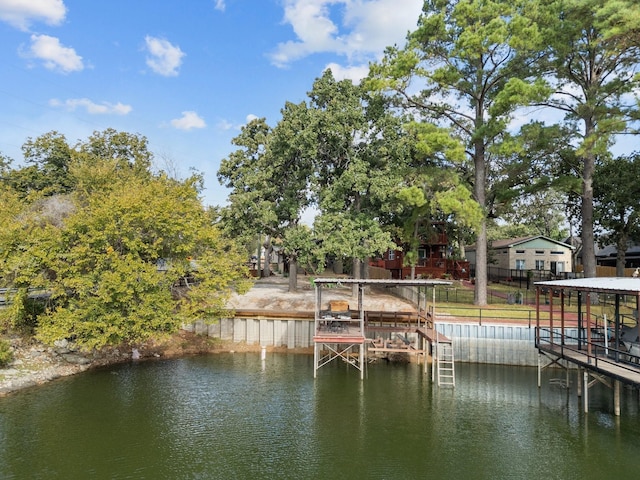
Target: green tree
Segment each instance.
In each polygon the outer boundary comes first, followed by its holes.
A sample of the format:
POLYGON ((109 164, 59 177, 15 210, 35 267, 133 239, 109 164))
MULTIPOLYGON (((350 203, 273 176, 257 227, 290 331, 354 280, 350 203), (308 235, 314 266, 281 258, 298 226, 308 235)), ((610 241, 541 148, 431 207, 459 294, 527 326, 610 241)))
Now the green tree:
POLYGON ((109 128, 103 131, 95 131, 85 142, 79 142, 76 148, 77 153, 84 154, 83 162, 91 165, 91 159, 98 160, 114 160, 110 165, 116 170, 128 169, 132 170, 139 176, 150 176, 153 162, 153 155, 148 146, 148 140, 143 135, 122 132, 109 128))
POLYGON ((319 247, 316 237, 312 229, 306 225, 299 224, 287 229, 284 233, 283 244, 284 252, 290 260, 289 276, 296 276, 298 264, 307 271, 313 272, 323 268, 325 264, 325 258, 323 254, 323 250, 319 247))
POLYGON ((407 154, 407 150, 402 122, 388 107, 388 101, 379 95, 367 93, 363 87, 348 80, 336 81, 328 69, 314 84, 309 96, 309 120, 304 133, 308 141, 305 153, 313 162, 314 168, 313 186, 320 212, 314 225, 317 234, 327 255, 353 259, 353 277, 361 278, 363 262, 371 256, 378 255, 396 246, 389 230, 381 221, 385 212, 391 208, 394 195, 402 181, 400 165, 407 154))
POLYGON ((433 221, 443 221, 447 224, 448 236, 451 240, 457 239, 461 248, 461 231, 467 228, 477 228, 482 220, 482 212, 472 197, 472 193, 459 175, 458 166, 464 161, 465 153, 462 145, 448 130, 429 123, 411 122, 404 126, 407 131, 412 153, 403 168, 403 185, 396 195, 398 208, 395 217, 400 239, 406 252, 404 256, 406 264, 411 266, 411 278, 415 277, 415 266, 418 260, 418 249, 423 239, 431 238, 433 221))
POLYGON ((42 195, 46 196, 70 192, 73 188, 72 178, 68 174, 73 152, 64 135, 53 131, 33 139, 29 137, 22 147, 25 166, 21 168, 12 170, 6 173, 6 182, 25 197, 31 195, 42 195))
MULTIPOLYGON (((529 7, 535 12, 535 3, 527 1, 481 0, 462 0, 455 2, 444 0, 426 0, 417 30, 409 34, 405 48, 389 47, 382 62, 372 66, 368 84, 370 88, 396 92, 396 101, 409 111, 414 111, 426 121, 449 127, 465 145, 470 163, 466 178, 473 187, 474 198, 487 217, 492 213, 487 181, 491 169, 492 151, 501 141, 516 109, 547 93, 540 82, 529 82, 531 59, 538 55, 541 38, 536 23, 531 21, 529 7)), ((486 222, 482 221, 477 232, 475 304, 487 304, 487 239, 486 222)))
POLYGON ((532 235, 542 235, 552 239, 562 241, 567 237, 565 206, 567 205, 566 196, 552 189, 546 189, 548 190, 524 195, 516 199, 511 205, 511 211, 501 216, 513 225, 520 225, 526 227, 530 231, 532 235))
POLYGON ((606 160, 609 156, 609 149, 615 135, 628 132, 632 121, 638 119, 638 104, 632 93, 637 90, 640 80, 637 74, 638 61, 640 57, 640 4, 632 0, 568 0, 560 2, 549 2, 548 7, 550 11, 546 42, 550 45, 549 55, 544 58, 543 69, 555 92, 545 104, 565 113, 565 122, 572 130, 579 166, 577 173, 581 185, 580 200, 581 229, 584 273, 588 277, 595 277, 594 206, 593 176, 598 160, 606 160))
MULTIPOLYGON (((226 187, 232 190, 229 196, 229 206, 223 210, 223 218, 227 229, 237 235, 243 235, 247 243, 257 235, 267 235, 265 259, 269 256, 270 238, 286 241, 285 232, 299 224, 302 212, 310 203, 308 184, 311 173, 309 159, 301 155, 300 134, 305 124, 306 109, 304 104, 287 103, 282 111, 282 119, 274 129, 269 128, 264 119, 253 120, 243 128, 241 134, 233 140, 234 144, 241 147, 221 162, 217 177, 226 187)), ((293 292, 297 287, 295 248, 284 248, 290 255, 289 289, 293 292)))
POLYGON ((11 212, 0 215, 3 226, 10 225, 9 218, 14 217, 14 226, 0 233, 0 247, 4 286, 15 289, 12 308, 3 311, 7 323, 35 328, 38 337, 48 343, 64 338, 75 340, 79 346, 88 350, 110 344, 139 343, 151 337, 174 332, 183 323, 197 319, 214 320, 224 312, 226 299, 234 288, 240 291, 247 287, 247 271, 236 243, 223 236, 214 223, 213 214, 202 206, 199 196, 201 180, 197 175, 180 182, 162 175, 152 175, 148 170, 122 167, 133 164, 118 156, 102 158, 97 153, 81 151, 69 173, 82 175, 73 179, 73 183, 84 187, 64 196, 57 195, 33 202, 20 199, 9 191, 2 192, 11 212), (38 287, 49 294, 44 310, 34 312, 29 309, 32 287, 38 287), (110 182, 104 181, 111 171, 110 182), (81 165, 84 158, 89 165, 81 165), (91 179, 99 180, 91 186, 91 179))
POLYGON ((634 153, 633 155, 621 157, 603 162, 596 166, 594 174, 594 201, 595 207, 594 216, 596 232, 599 232, 598 238, 603 242, 615 244, 617 248, 616 267, 616 276, 623 276, 626 263, 626 254, 630 241, 640 239, 640 184, 638 180, 640 176, 640 154, 634 153))

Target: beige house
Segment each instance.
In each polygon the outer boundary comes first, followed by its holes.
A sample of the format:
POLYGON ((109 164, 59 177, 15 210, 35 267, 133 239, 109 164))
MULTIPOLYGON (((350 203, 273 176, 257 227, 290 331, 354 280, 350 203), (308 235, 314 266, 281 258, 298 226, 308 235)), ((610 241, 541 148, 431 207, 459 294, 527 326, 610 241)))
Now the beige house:
MULTIPOLYGON (((511 270, 544 270, 556 274, 573 271, 572 256, 573 246, 544 236, 535 236, 493 241, 490 246, 488 251, 489 265, 511 270)), ((476 264, 475 245, 466 248, 466 256, 471 263, 476 264)))

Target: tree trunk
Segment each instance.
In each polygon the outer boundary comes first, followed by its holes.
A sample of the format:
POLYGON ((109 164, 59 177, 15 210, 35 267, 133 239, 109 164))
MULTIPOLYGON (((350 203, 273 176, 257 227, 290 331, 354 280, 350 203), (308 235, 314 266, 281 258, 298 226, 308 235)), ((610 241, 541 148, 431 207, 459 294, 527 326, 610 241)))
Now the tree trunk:
MULTIPOLYGON (((418 236, 419 238, 418 232, 420 223, 417 219, 414 224, 413 241, 415 248, 418 248, 420 241, 419 243, 418 236)), ((416 268, 415 270, 417 259, 417 253, 416 251, 416 255, 410 266, 411 266, 410 273, 410 279, 414 281, 416 274, 416 268)))
MULTIPOLYGON (((596 274, 595 249, 595 243, 593 221, 593 178, 595 167, 595 154, 591 152, 587 152, 582 159, 583 163, 583 182, 581 211, 582 221, 582 260, 585 278, 594 278, 596 274)), ((591 121, 585 121, 585 139, 589 141, 594 132, 594 127, 591 121)))
POLYGON ((475 277, 476 281, 475 286, 474 304, 480 306, 487 306, 487 290, 488 286, 487 263, 488 258, 487 253, 488 246, 486 224, 486 220, 483 220, 477 239, 476 248, 476 256, 475 277))
POLYGON ((628 246, 628 236, 622 233, 618 239, 617 245, 616 268, 616 277, 625 277, 626 255, 626 250, 628 246))
POLYGON ((333 267, 333 273, 341 275, 341 273, 342 275, 344 270, 343 265, 343 259, 341 258, 337 258, 334 260, 333 267))
MULTIPOLYGON (((486 217, 487 204, 486 203, 486 180, 485 147, 482 138, 478 138, 475 142, 474 147, 474 194, 479 205, 485 212, 480 228, 476 243, 476 254, 474 304, 480 306, 487 306, 487 296, 488 278, 487 274, 488 248, 486 217)), ((482 108, 478 104, 476 115, 477 130, 479 131, 483 121, 482 108)))
POLYGON ((262 276, 263 278, 267 278, 271 275, 270 264, 270 258, 273 250, 271 242, 271 236, 267 235, 263 244, 265 253, 264 263, 263 267, 262 276))
POLYGON ((288 291, 292 293, 297 291, 297 257, 291 256, 289 259, 289 272, 288 291))
MULTIPOLYGON (((361 265, 362 263, 360 259, 354 258, 353 261, 353 278, 359 281, 362 277, 361 272, 361 265)), ((358 296, 358 284, 354 283, 353 285, 352 292, 352 296, 355 298, 359 297, 358 296)))
POLYGON ((261 240, 261 235, 258 235, 257 255, 256 264, 256 276, 259 278, 261 275, 261 253, 262 249, 261 240))

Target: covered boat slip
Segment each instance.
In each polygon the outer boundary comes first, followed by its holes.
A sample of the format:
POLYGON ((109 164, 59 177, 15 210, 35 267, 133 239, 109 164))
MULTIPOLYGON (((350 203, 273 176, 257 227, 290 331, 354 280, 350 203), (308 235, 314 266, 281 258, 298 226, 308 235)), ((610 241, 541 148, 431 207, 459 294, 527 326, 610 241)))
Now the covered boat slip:
POLYGON ((640 389, 640 324, 637 319, 640 302, 640 278, 605 277, 536 282, 536 346, 541 356, 549 358, 550 362, 543 366, 539 363, 538 383, 540 387, 540 371, 552 364, 566 368, 570 363, 578 368, 578 396, 583 396, 584 412, 588 411, 588 395, 590 387, 599 382, 613 388, 615 414, 620 415, 620 385, 624 384, 640 389), (561 360, 567 363, 563 367, 561 360), (546 306, 542 308, 541 300, 546 306))
POLYGON ((364 379, 364 370, 367 360, 367 350, 378 351, 401 350, 405 352, 412 350, 404 341, 393 345, 381 343, 379 340, 367 339, 367 333, 378 331, 412 331, 427 339, 428 332, 434 332, 432 326, 425 325, 425 317, 419 315, 420 305, 418 305, 418 314, 410 312, 364 312, 364 296, 366 287, 412 286, 417 287, 433 287, 439 285, 450 285, 452 282, 441 280, 385 280, 330 278, 319 278, 314 281, 316 294, 315 310, 314 351, 314 379, 318 369, 339 358, 360 371, 360 378, 364 379), (323 289, 335 286, 351 286, 357 288, 357 310, 351 310, 346 302, 334 301, 324 306, 322 298, 323 289))

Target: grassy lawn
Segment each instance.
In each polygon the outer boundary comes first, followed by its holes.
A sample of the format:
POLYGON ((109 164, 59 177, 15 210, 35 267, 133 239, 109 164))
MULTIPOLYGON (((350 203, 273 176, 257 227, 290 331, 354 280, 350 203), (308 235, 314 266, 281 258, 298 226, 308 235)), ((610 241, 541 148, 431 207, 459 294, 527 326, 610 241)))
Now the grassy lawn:
POLYGON ((435 304, 437 313, 445 313, 460 318, 467 318, 476 320, 485 319, 508 320, 521 320, 526 321, 535 320, 535 316, 536 312, 535 307, 524 305, 491 305, 481 308, 476 306, 446 303, 435 304))
MULTIPOLYGON (((515 286, 502 284, 490 283, 488 287, 488 305, 481 308, 473 305, 474 295, 472 289, 459 285, 436 291, 436 311, 460 318, 467 318, 471 320, 488 319, 501 319, 535 321, 536 310, 535 303, 535 290, 519 289, 515 286), (514 303, 513 299, 522 300, 525 304, 514 303), (511 293, 511 303, 505 298, 511 293)), ((591 305, 591 316, 601 319, 606 316, 611 322, 615 315, 615 307, 612 300, 603 295, 598 303, 591 305)), ((619 310, 623 324, 634 325, 635 298, 621 302, 619 310)), ((578 302, 574 292, 573 297, 565 296, 564 311, 567 313, 578 314, 578 302)), ((559 297, 553 297, 553 309, 559 315, 561 307, 559 297)), ((548 307, 548 299, 541 295, 540 300, 545 309, 548 307)), ((583 316, 586 316, 586 306, 583 302, 582 307, 583 316)), ((432 297, 428 297, 429 302, 432 297)))

